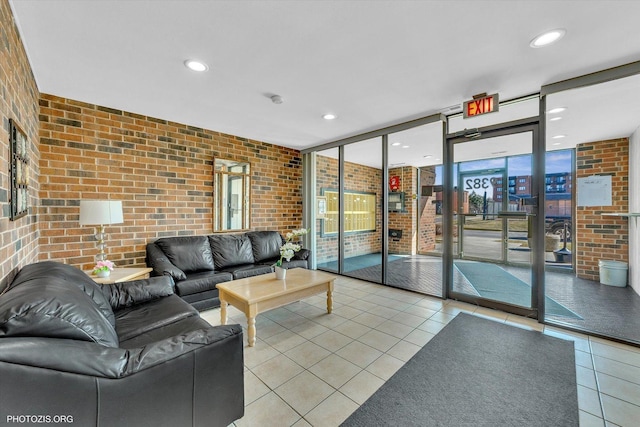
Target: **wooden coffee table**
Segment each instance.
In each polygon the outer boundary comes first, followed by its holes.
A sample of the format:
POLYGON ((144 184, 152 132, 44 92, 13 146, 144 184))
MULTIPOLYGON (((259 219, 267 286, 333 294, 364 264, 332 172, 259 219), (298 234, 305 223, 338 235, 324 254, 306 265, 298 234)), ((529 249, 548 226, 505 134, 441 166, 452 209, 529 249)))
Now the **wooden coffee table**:
POLYGON ((229 303, 246 314, 248 329, 248 343, 250 347, 254 346, 256 337, 255 319, 258 314, 319 293, 326 292, 327 296, 327 312, 332 313, 332 292, 336 276, 324 272, 299 268, 287 269, 286 280, 277 280, 274 273, 270 273, 221 283, 216 285, 218 289, 221 306, 221 321, 223 325, 227 324, 227 307, 229 303))

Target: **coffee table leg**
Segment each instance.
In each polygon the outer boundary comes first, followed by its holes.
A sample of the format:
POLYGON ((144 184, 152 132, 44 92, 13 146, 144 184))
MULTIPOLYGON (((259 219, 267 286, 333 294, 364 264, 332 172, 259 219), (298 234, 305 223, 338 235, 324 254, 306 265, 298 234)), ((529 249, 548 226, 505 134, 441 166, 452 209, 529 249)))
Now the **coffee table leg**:
POLYGON ((255 345, 256 337, 255 317, 247 317, 248 333, 248 343, 249 347, 253 347, 255 345))
POLYGON ((226 325, 227 323, 227 308, 228 304, 225 300, 221 299, 220 300, 220 305, 221 311, 220 309, 221 317, 221 323, 222 325, 226 325))
POLYGON ((327 291, 327 313, 331 314, 332 312, 332 290, 330 286, 327 291))

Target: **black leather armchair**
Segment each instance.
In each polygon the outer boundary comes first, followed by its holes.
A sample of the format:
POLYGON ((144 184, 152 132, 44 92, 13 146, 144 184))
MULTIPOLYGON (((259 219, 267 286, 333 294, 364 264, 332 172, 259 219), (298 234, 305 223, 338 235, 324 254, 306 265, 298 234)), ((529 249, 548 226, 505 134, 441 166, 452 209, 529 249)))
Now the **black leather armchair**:
POLYGON ((244 414, 243 354, 242 331, 239 325, 211 326, 199 316, 196 310, 173 293, 173 282, 169 276, 111 285, 99 285, 77 268, 52 262, 44 262, 23 267, 0 299, 0 423, 13 424, 10 416, 33 415, 61 419, 83 426, 227 426, 244 414))

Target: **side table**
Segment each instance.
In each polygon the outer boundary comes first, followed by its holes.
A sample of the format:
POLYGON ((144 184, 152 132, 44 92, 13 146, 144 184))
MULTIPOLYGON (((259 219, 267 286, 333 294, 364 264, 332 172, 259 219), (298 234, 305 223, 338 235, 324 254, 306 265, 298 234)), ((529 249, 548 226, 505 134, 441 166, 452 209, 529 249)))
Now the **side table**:
POLYGON ((100 278, 94 275, 91 270, 86 270, 85 273, 89 275, 95 282, 102 284, 108 284, 125 282, 149 278, 152 268, 146 267, 139 267, 135 268, 114 268, 109 277, 100 278))

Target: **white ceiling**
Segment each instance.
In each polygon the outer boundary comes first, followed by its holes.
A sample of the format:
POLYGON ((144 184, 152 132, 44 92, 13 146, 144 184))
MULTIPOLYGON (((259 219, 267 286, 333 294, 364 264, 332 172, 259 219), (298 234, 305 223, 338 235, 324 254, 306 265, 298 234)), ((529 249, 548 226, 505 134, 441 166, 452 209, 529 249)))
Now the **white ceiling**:
MULTIPOLYGON (((302 149, 439 112, 483 92, 500 94, 502 100, 538 92, 542 85, 640 60, 640 38, 635 35, 640 8, 640 1, 482 1, 478 0, 438 1, 219 1, 9 0, 41 92, 156 117, 298 149, 302 149), (539 50, 528 47, 531 39, 543 31, 560 27, 568 31, 559 43, 539 50), (189 57, 207 62, 210 70, 198 75, 182 65, 189 57), (338 120, 326 121, 320 117, 327 112, 338 114, 338 120), (285 99, 279 106, 268 98, 276 93, 285 99)), ((606 127, 601 114, 596 121, 580 116, 581 132, 590 136, 606 127)), ((428 145, 397 158, 418 159, 439 149, 428 145)), ((619 129, 638 128, 640 114, 630 120, 623 112, 619 129)), ((572 136, 579 133, 558 126, 570 124, 569 116, 549 127, 572 136)), ((554 95, 563 104, 580 102, 569 93, 554 95)), ((619 97, 630 89, 616 88, 619 97)), ((569 109, 577 115, 591 112, 569 109)))

